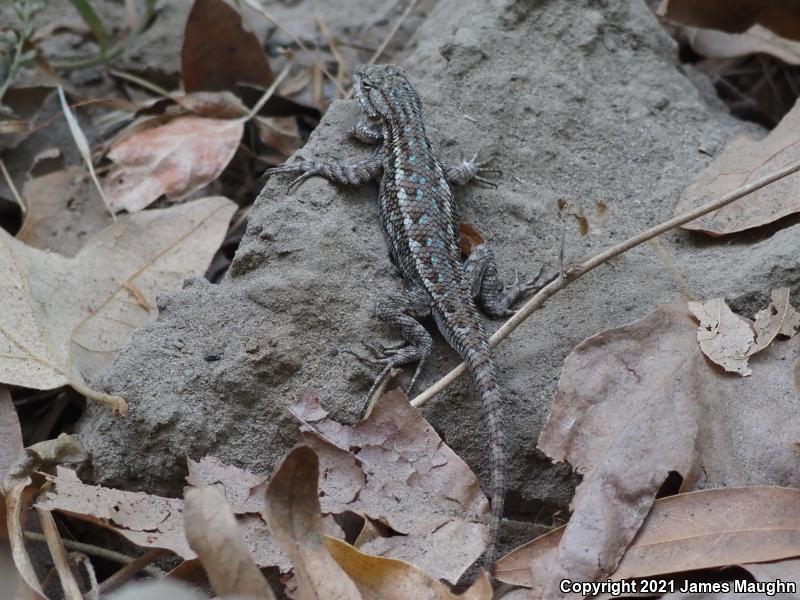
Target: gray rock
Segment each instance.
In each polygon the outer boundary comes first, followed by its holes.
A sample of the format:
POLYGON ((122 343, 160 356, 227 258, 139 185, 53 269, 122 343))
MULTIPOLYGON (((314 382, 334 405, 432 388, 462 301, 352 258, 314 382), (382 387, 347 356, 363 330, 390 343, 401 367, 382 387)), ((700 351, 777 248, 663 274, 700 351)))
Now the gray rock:
MULTIPOLYGON (((414 52, 404 62, 425 103, 430 134, 448 161, 480 148, 483 156, 495 155, 503 173, 498 190, 474 187, 458 194, 465 218, 493 243, 501 270, 508 276, 556 268, 563 229, 567 262, 584 257, 670 216, 680 192, 735 133, 759 130, 736 121, 680 71, 675 45, 642 2, 440 0, 417 32, 414 52), (562 224, 555 207, 561 198, 591 214, 598 199, 608 204, 608 222, 583 237, 571 216, 562 224)), ((375 189, 343 190, 314 178, 287 197, 285 178, 270 181, 253 206, 247 231, 227 278, 218 286, 192 280, 183 291, 162 297, 158 321, 140 330, 100 384, 129 400, 130 417, 122 421, 93 406, 79 424, 81 439, 92 454, 92 477, 97 483, 168 494, 180 492, 186 455, 196 459, 206 454, 255 471, 269 471, 296 439, 296 426, 284 409, 304 388, 317 389, 326 407, 341 419, 353 419, 374 374, 343 350, 363 351, 362 342, 397 339, 369 314, 373 302, 398 288, 378 222, 375 189)), ((566 466, 552 465, 535 447, 554 392, 564 358, 579 341, 599 331, 643 316, 657 304, 681 297, 674 271, 646 244, 566 287, 496 350, 512 458, 508 513, 526 519, 567 506, 575 482, 566 466)), ((799 282, 793 259, 800 249, 797 225, 776 232, 722 241, 673 232, 661 240, 692 293, 698 297, 725 295, 746 308, 754 307, 774 287, 799 282)), ((423 414, 488 483, 486 445, 477 400, 466 381, 461 381, 423 408, 423 414)), ((343 135, 358 117, 353 102, 335 102, 300 155, 320 159, 355 159, 369 152, 343 135)), ((455 356, 439 338, 420 383, 421 390, 458 363, 455 356)))

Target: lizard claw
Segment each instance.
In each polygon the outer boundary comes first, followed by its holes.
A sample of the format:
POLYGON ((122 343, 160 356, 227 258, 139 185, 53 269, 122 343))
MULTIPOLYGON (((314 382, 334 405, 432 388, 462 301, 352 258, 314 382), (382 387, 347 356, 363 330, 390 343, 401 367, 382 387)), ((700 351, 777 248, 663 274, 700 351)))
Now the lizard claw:
POLYGON ((272 168, 266 170, 263 175, 264 178, 276 175, 291 174, 300 174, 288 184, 287 193, 292 193, 302 182, 311 177, 318 174, 312 161, 301 161, 291 164, 287 164, 272 168))

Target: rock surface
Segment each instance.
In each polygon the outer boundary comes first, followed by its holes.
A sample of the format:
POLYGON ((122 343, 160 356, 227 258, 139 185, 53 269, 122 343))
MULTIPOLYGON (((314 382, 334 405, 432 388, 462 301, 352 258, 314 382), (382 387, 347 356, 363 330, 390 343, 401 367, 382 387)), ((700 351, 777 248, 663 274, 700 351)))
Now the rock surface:
MULTIPOLYGON (((503 172, 498 189, 472 187, 457 194, 464 215, 493 245, 504 275, 556 269, 563 230, 567 262, 595 252, 671 215, 672 208, 684 187, 736 133, 758 130, 733 119, 697 80, 681 73, 675 45, 641 1, 611 2, 560 0, 440 0, 417 30, 409 57, 401 59, 423 98, 430 133, 446 161, 480 149, 483 156, 494 155, 503 172), (559 198, 592 214, 599 199, 609 207, 605 224, 582 236, 574 219, 558 220, 559 198)), ((98 483, 165 494, 180 493, 187 456, 197 459, 207 454, 248 469, 267 472, 295 441, 297 428, 284 409, 303 389, 315 388, 330 411, 340 419, 353 419, 374 374, 344 350, 364 351, 362 342, 396 340, 371 314, 372 303, 400 286, 388 258, 378 219, 374 187, 351 192, 313 178, 287 197, 285 178, 270 181, 253 206, 247 231, 226 279, 220 286, 193 279, 184 290, 161 297, 159 320, 139 331, 99 384, 129 401, 130 417, 122 421, 92 406, 79 425, 79 434, 92 456, 90 476, 98 483)), ((794 259, 800 252, 798 224, 719 241, 679 232, 664 236, 661 243, 674 262, 672 267, 649 245, 638 248, 565 288, 496 350, 511 456, 508 515, 528 521, 568 505, 574 482, 567 467, 553 464, 536 449, 536 441, 555 391, 563 359, 578 342, 603 329, 626 323, 681 295, 680 273, 692 295, 701 298, 723 295, 740 308, 753 309, 779 285, 797 286, 800 276, 794 259)), ((488 459, 478 402, 464 379, 422 409, 425 416, 487 483, 488 459)), ((336 101, 300 155, 320 159, 355 159, 369 152, 343 135, 358 117, 354 102, 336 101)), ((434 354, 421 379, 418 392, 458 363, 456 358, 437 335, 434 354)))

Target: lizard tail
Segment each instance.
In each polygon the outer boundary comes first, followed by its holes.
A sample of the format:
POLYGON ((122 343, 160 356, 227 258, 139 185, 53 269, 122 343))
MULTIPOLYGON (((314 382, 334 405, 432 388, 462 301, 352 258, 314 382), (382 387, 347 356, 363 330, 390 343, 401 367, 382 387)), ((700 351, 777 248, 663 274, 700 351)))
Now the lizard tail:
POLYGON ((491 510, 489 526, 489 538, 486 553, 484 557, 484 565, 491 573, 493 569, 507 486, 506 463, 506 440, 502 425, 502 398, 496 378, 494 365, 488 345, 483 345, 483 348, 468 353, 464 356, 480 396, 482 415, 488 432, 492 482, 491 493, 491 510))

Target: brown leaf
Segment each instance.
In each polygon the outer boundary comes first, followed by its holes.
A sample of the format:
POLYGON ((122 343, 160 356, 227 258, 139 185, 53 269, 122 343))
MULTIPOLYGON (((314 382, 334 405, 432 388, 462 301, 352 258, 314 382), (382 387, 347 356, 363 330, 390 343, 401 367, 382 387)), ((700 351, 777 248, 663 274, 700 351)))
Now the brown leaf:
POLYGON ((578 345, 566 359, 555 401, 539 439, 539 447, 555 460, 568 461, 584 477, 572 502, 573 512, 551 566, 534 563, 534 579, 548 598, 562 597, 557 583, 564 578, 581 581, 595 581, 614 571, 653 503, 654 497, 671 471, 683 476, 682 491, 711 487, 761 485, 800 486, 800 458, 794 446, 800 436, 792 368, 800 349, 800 338, 772 344, 760 353, 757 367, 749 378, 731 377, 708 365, 697 344, 695 323, 684 305, 668 305, 633 323, 595 335, 578 345))
POLYGON ((308 446, 300 446, 290 452, 276 471, 266 491, 265 514, 275 538, 291 560, 298 586, 298 596, 300 600, 326 600, 330 598, 360 600, 361 596, 356 587, 330 555, 323 536, 318 491, 319 463, 316 453, 308 446))
POLYGON ((184 521, 186 535, 189 545, 197 554, 205 569, 214 590, 220 596, 235 595, 270 600, 276 599, 273 592, 256 565, 240 532, 233 512, 223 496, 216 488, 210 486, 203 488, 194 488, 186 490, 184 521))
POLYGON ((107 154, 115 164, 106 177, 104 184, 111 209, 115 212, 123 210, 134 212, 144 208, 163 195, 175 200, 193 193, 215 180, 229 163, 238 148, 245 125, 241 120, 228 120, 208 118, 190 115, 175 118, 162 125, 144 129, 115 144, 107 154))
POLYGON ((267 157, 281 163, 303 145, 296 119, 292 117, 266 117, 258 116, 253 119, 260 141, 270 149, 274 151, 276 155, 267 157))
POLYGON ((326 513, 340 513, 350 511, 385 525, 402 535, 378 538, 360 547, 363 551, 413 562, 421 556, 426 556, 426 569, 434 576, 454 583, 485 549, 485 520, 488 504, 477 479, 466 464, 449 448, 398 389, 380 398, 367 419, 350 428, 329 419, 316 397, 308 395, 289 409, 303 423, 304 442, 317 451, 323 474, 320 482, 322 510, 326 513))
POLYGON ((186 480, 191 486, 198 487, 210 486, 221 487, 224 491, 225 497, 237 518, 238 525, 256 563, 260 567, 277 566, 284 572, 288 572, 291 568, 289 561, 272 536, 262 513, 264 504, 263 493, 269 477, 254 474, 240 468, 224 464, 216 458, 206 457, 197 462, 188 460, 189 472, 186 480))
POLYGON ((181 58, 184 88, 187 92, 228 90, 233 91, 238 83, 251 83, 266 87, 272 83, 274 76, 264 49, 256 36, 243 28, 240 14, 221 0, 195 0, 186 25, 181 58))
POLYGON ((417 566, 400 560, 364 554, 354 547, 336 538, 326 537, 325 542, 329 553, 356 585, 364 600, 406 600, 412 598, 416 600, 492 600, 493 588, 486 573, 482 570, 476 581, 463 594, 455 595, 444 585, 417 566))
MULTIPOLYGON (((800 147, 797 143, 797 132, 800 127, 800 103, 796 103, 790 112, 785 115, 777 127, 762 139, 757 141, 745 136, 738 137, 731 141, 722 152, 695 180, 684 193, 675 208, 676 215, 687 212, 707 202, 712 198, 718 198, 769 173, 787 166, 791 163, 800 159, 800 147)), ((786 216, 800 211, 800 196, 796 192, 800 179, 800 174, 794 173, 775 182, 720 209, 683 226, 687 229, 700 231, 715 236, 724 235, 768 224, 786 216)))
POLYGON ((159 497, 139 492, 131 492, 84 484, 78 478, 74 471, 59 466, 51 480, 55 485, 55 490, 50 492, 35 505, 39 508, 59 511, 99 525, 116 532, 135 544, 143 547, 167 549, 186 559, 195 558, 195 554, 186 542, 183 526, 183 502, 179 499, 159 497))
POLYGON ((672 21, 686 25, 726 31, 732 33, 742 33, 755 24, 759 24, 785 38, 800 40, 800 6, 793 0, 663 0, 657 11, 661 15, 672 21))
POLYGON ((24 185, 22 194, 28 209, 22 226, 16 236, 19 240, 35 248, 53 251, 65 256, 75 256, 88 238, 97 233, 112 223, 112 218, 83 167, 71 166, 63 170, 28 180, 24 185))
MULTIPOLYGON (((720 567, 756 561, 777 560, 798 555, 800 549, 800 524, 796 517, 800 509, 800 490, 776 487, 748 487, 715 489, 676 495, 657 500, 613 575, 612 580, 652 577, 685 571, 720 567)), ((528 587, 537 586, 531 575, 531 563, 538 564, 552 561, 565 527, 561 527, 516 549, 499 560, 496 567, 496 577, 505 582, 528 587)))
POLYGON ((475 248, 485 242, 484 238, 481 235, 470 223, 459 223, 459 235, 460 251, 463 256, 469 256, 475 248))

